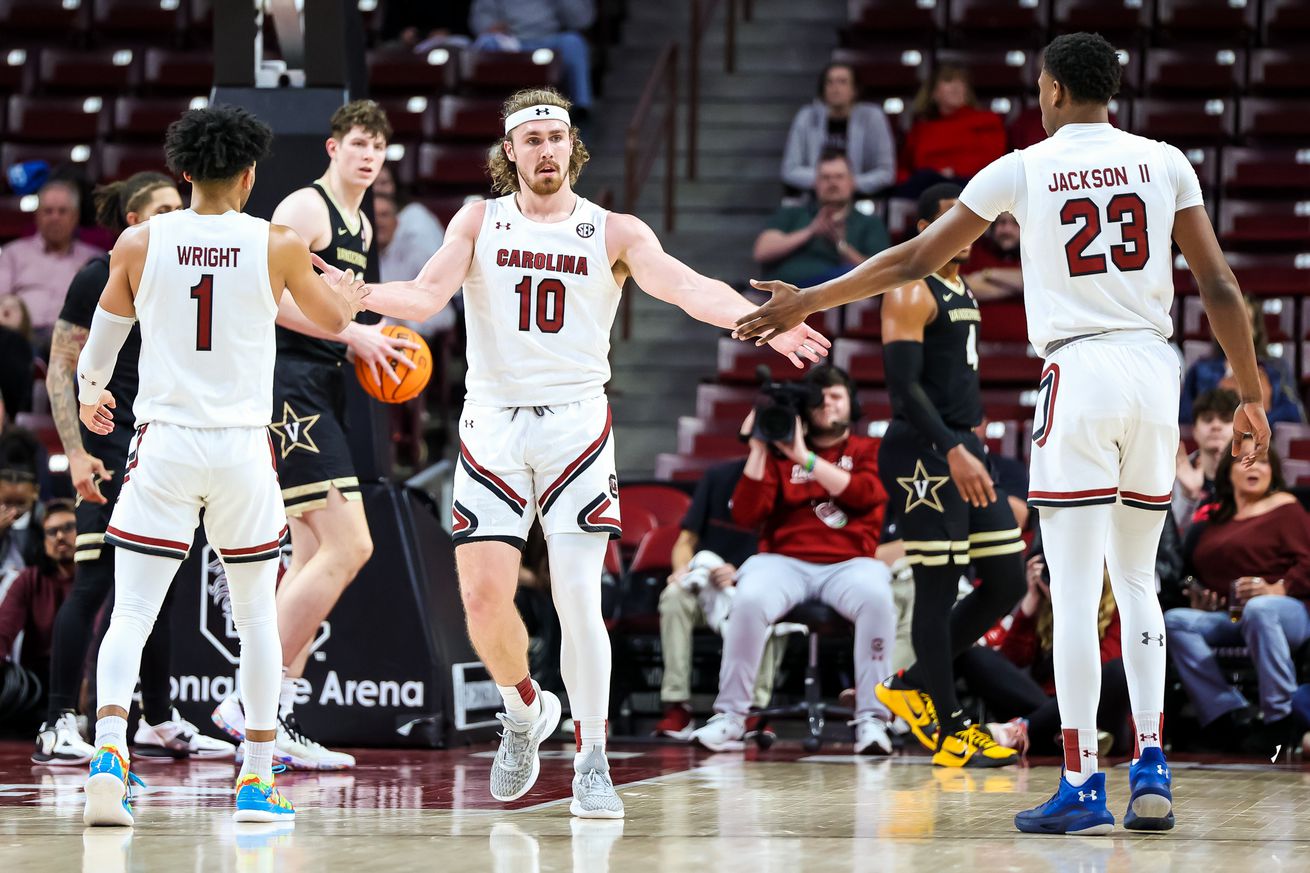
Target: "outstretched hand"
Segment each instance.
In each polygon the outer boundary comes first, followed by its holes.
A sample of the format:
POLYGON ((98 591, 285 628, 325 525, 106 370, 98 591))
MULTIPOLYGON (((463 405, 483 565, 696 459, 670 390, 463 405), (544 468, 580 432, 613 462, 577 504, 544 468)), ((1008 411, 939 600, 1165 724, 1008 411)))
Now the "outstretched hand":
POLYGON ((781 281, 750 280, 751 286, 759 290, 768 291, 773 297, 758 309, 738 319, 732 336, 740 340, 756 339, 756 346, 769 343, 778 336, 801 325, 810 313, 804 294, 795 286, 781 281))
POLYGON ((1271 431, 1263 405, 1258 402, 1248 402, 1240 405, 1234 414, 1232 452, 1233 457, 1239 458, 1243 468, 1250 468, 1256 461, 1267 459, 1271 435, 1271 431), (1248 439, 1253 441, 1252 451, 1243 454, 1244 444, 1248 439))
POLYGON ((83 424, 92 432, 101 435, 106 435, 114 429, 113 414, 111 410, 117 406, 114 397, 108 390, 104 390, 96 404, 80 404, 79 417, 83 424))
POLYGON ((817 362, 828 355, 832 343, 823 335, 803 323, 785 332, 776 334, 766 343, 789 359, 797 368, 804 368, 804 361, 817 362))

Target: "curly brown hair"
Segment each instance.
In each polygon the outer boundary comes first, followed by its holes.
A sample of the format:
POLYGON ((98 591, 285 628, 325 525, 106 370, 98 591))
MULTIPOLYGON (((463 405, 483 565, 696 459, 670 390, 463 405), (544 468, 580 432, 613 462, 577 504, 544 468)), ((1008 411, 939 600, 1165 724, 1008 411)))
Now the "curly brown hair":
MULTIPOLYGON (((517 193, 520 189, 519 179, 514 162, 510 161, 505 152, 504 144, 512 141, 507 133, 493 145, 488 154, 487 169, 494 191, 503 194, 517 193)), ((503 106, 501 115, 502 121, 519 110, 537 105, 553 105, 568 111, 573 107, 570 101, 553 88, 521 90, 510 97, 503 106)), ((570 186, 576 185, 583 167, 589 159, 589 153, 582 141, 577 126, 570 126, 570 135, 572 142, 568 174, 570 186)))
POLYGON ((331 135, 334 139, 341 140, 355 127, 359 127, 371 135, 379 136, 385 141, 390 141, 393 131, 386 114, 379 104, 372 100, 362 99, 346 103, 334 112, 329 122, 331 135))

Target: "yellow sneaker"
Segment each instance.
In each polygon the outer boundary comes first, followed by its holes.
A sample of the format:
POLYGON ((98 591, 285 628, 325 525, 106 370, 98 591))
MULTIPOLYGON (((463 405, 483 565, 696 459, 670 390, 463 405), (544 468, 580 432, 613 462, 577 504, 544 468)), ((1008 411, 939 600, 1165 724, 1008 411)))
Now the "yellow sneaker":
POLYGON ((952 734, 943 737, 941 747, 933 756, 933 764, 948 767, 992 768, 1018 763, 1020 755, 1015 750, 1001 746, 985 731, 976 725, 970 724, 952 734))
POLYGON ((901 684, 899 674, 895 674, 875 686, 876 696, 894 715, 904 720, 920 743, 930 751, 935 751, 937 747, 938 722, 935 707, 929 695, 919 690, 906 687, 891 687, 895 684, 901 684))

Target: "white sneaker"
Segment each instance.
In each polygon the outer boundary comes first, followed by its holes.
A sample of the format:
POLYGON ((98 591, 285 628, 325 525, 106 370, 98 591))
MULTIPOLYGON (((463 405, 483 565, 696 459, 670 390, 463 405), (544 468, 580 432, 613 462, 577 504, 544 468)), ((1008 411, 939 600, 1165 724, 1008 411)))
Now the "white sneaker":
POLYGON ((245 738, 245 718, 239 695, 234 693, 223 699, 215 709, 211 717, 215 725, 237 743, 243 742, 245 738))
POLYGON ((893 751, 887 724, 871 712, 848 723, 854 730, 854 750, 855 754, 880 755, 889 755, 893 751))
POLYGON ((583 759, 574 763, 575 776, 572 783, 573 795, 570 810, 572 815, 583 818, 602 819, 622 819, 625 814, 623 803, 616 793, 609 772, 609 766, 602 747, 595 744, 583 759))
POLYGON ((728 713, 716 713, 706 724, 692 733, 692 740, 715 752, 740 751, 744 748, 745 723, 744 716, 728 713))
POLYGON ((178 759, 191 757, 209 759, 230 758, 235 755, 235 744, 203 735, 195 725, 183 718, 175 707, 172 711, 172 719, 161 724, 150 726, 142 716, 133 742, 135 746, 134 753, 145 757, 178 759))
POLYGON ((503 802, 513 801, 526 794, 535 784, 540 772, 539 746, 553 735, 561 718, 561 703, 556 695, 539 687, 534 681, 533 686, 541 705, 541 712, 533 723, 518 722, 506 713, 498 713, 497 717, 504 727, 499 746, 490 771, 490 791, 494 799, 503 802))
POLYGON ((354 767, 356 763, 355 758, 348 754, 331 750, 305 735, 293 712, 279 719, 274 754, 274 758, 292 769, 307 770, 340 770, 354 767))
POLYGON ((64 711, 52 727, 44 722, 39 730, 34 751, 31 757, 33 763, 51 766, 80 766, 89 762, 95 754, 95 748, 84 741, 78 729, 77 715, 71 711, 64 711))

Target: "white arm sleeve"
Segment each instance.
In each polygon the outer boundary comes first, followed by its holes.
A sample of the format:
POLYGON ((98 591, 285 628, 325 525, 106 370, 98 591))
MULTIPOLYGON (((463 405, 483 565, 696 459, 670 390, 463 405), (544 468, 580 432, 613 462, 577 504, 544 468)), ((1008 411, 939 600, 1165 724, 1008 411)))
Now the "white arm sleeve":
POLYGON ((984 168, 966 184, 958 201, 984 220, 993 221, 1003 212, 1014 212, 1022 181, 1022 160, 1019 152, 1015 151, 1001 157, 984 168))
POLYGON ((79 402, 86 405, 95 405, 112 376, 119 352, 135 323, 135 319, 112 314, 98 305, 93 316, 88 339, 78 359, 77 368, 79 391, 79 402))
POLYGON ((1182 152, 1174 146, 1165 144, 1165 153, 1170 179, 1174 186, 1176 201, 1175 212, 1192 207, 1203 205, 1203 199, 1198 177, 1195 168, 1182 152))

